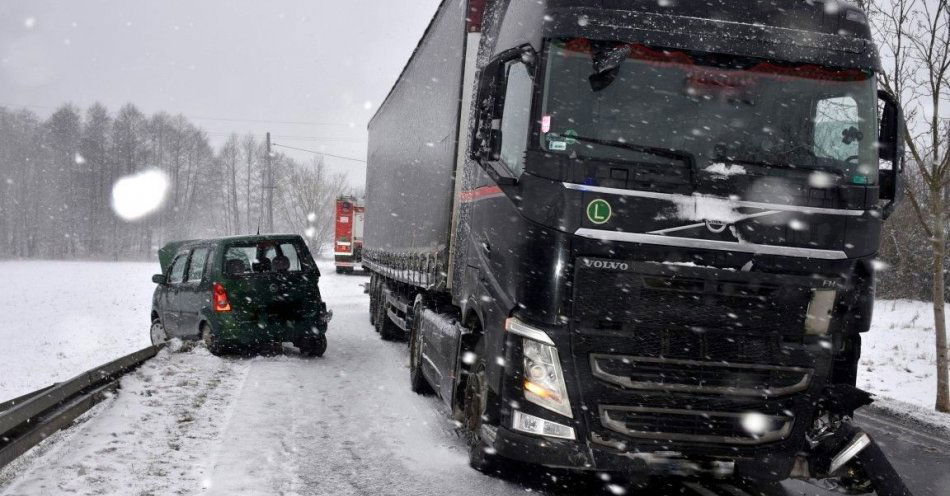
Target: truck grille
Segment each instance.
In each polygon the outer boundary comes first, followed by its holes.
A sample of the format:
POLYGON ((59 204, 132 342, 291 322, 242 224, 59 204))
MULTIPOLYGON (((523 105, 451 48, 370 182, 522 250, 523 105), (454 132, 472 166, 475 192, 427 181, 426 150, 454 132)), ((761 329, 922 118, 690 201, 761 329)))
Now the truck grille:
POLYGON ((728 412, 708 412, 704 411, 630 406, 600 406, 600 421, 605 428, 629 437, 658 440, 717 443, 739 445, 755 445, 778 441, 786 438, 792 430, 794 419, 790 417, 773 415, 769 416, 757 416, 757 423, 764 424, 753 433, 743 424, 747 414, 728 412))
POLYGON ((811 369, 767 365, 741 364, 602 354, 590 354, 590 360, 593 377, 614 385, 629 389, 693 393, 726 394, 744 396, 771 397, 787 395, 805 390, 810 384, 812 373, 811 369))
MULTIPOLYGON (((728 280, 741 277, 727 272, 708 274, 706 278, 692 276, 685 268, 677 272, 652 274, 632 272, 611 272, 580 269, 576 273, 574 308, 575 318, 582 319, 584 327, 611 329, 664 331, 672 329, 691 330, 714 330, 743 333, 776 333, 784 335, 801 335, 804 328, 804 318, 812 293, 810 288, 774 285, 762 280, 728 280)), ((660 273, 664 269, 653 269, 660 273)))

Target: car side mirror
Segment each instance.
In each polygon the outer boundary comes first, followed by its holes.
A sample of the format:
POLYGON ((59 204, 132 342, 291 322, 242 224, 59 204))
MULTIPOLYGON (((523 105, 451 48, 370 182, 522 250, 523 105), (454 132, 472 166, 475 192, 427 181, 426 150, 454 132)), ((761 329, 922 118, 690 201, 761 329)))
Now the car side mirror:
POLYGON ((167 279, 165 275, 161 274, 157 274, 152 276, 152 282, 159 285, 163 285, 167 284, 167 279))
POLYGON ((879 159, 890 163, 890 168, 883 168, 879 169, 880 199, 888 201, 882 208, 882 216, 885 220, 893 213, 903 196, 902 179, 905 152, 904 143, 905 126, 903 112, 895 95, 885 90, 879 90, 878 97, 883 103, 883 108, 878 146, 879 159))

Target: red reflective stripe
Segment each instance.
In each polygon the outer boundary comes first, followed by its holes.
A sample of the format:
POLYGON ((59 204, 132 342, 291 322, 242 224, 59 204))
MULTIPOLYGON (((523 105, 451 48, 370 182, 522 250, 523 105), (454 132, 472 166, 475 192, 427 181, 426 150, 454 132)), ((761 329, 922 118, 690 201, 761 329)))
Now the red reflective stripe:
POLYGON ((483 23, 487 0, 469 0, 468 4, 467 23, 467 32, 471 33, 476 32, 481 32, 483 23))
POLYGON ((486 186, 468 191, 462 191, 460 194, 460 202, 470 202, 479 200, 494 196, 503 195, 502 190, 497 186, 486 186))

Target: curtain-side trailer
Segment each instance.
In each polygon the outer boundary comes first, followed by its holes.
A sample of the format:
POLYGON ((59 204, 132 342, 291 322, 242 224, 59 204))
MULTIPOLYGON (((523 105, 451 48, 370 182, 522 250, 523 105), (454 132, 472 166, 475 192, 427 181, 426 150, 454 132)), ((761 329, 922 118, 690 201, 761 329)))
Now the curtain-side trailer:
POLYGON ((437 393, 473 436, 472 465, 484 469, 509 458, 548 466, 586 470, 652 473, 703 473, 778 480, 791 476, 840 477, 818 453, 814 439, 829 439, 865 397, 854 388, 862 333, 869 328, 881 224, 898 202, 902 164, 902 115, 894 97, 876 88, 879 62, 864 12, 847 1, 729 0, 687 2, 644 0, 444 0, 402 74, 370 123, 364 264, 371 272, 370 319, 384 339, 408 338, 412 390, 437 393))

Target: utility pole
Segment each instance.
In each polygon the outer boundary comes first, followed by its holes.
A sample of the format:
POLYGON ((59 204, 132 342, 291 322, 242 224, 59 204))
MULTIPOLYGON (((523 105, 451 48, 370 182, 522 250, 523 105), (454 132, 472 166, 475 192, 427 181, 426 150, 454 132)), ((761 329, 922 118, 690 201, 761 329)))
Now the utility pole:
POLYGON ((274 177, 271 144, 271 136, 270 132, 267 132, 266 137, 266 157, 267 175, 266 186, 267 190, 266 199, 266 213, 267 217, 266 228, 268 233, 273 233, 274 231, 273 206, 274 186, 274 177))

